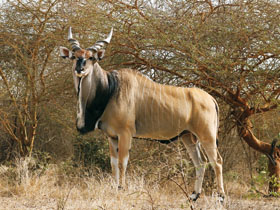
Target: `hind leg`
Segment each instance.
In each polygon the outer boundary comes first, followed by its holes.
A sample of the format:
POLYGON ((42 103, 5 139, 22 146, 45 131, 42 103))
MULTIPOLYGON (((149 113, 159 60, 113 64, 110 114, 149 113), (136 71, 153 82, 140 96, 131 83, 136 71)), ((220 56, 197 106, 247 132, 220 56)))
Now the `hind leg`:
POLYGON ((208 133, 204 131, 203 134, 200 134, 199 138, 206 154, 210 162, 210 163, 214 170, 216 175, 217 180, 218 194, 219 192, 220 201, 223 201, 224 197, 224 189, 223 185, 222 166, 223 161, 218 151, 216 143, 216 135, 210 135, 212 134, 206 135, 204 134, 208 133))
POLYGON ((181 137, 184 144, 194 164, 196 172, 196 177, 194 191, 190 198, 195 201, 196 200, 197 200, 201 192, 203 180, 204 178, 205 168, 205 164, 204 160, 205 160, 204 156, 201 156, 200 147, 200 143, 196 140, 194 135, 191 133, 187 133, 189 134, 186 134, 181 137))
POLYGON ((223 194, 224 194, 223 182, 222 169, 222 165, 223 161, 222 158, 219 153, 217 147, 215 148, 209 148, 205 149, 205 151, 214 170, 217 178, 218 193, 223 194))

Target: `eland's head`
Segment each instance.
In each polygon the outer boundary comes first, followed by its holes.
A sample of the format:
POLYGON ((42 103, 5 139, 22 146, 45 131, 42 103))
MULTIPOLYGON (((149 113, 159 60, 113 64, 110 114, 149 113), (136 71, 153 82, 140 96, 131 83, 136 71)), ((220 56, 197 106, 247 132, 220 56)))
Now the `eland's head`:
POLYGON ((71 27, 70 26, 68 33, 68 40, 71 45, 71 50, 65 47, 60 47, 60 53, 61 57, 66 58, 73 60, 73 68, 74 74, 78 77, 83 77, 87 75, 91 70, 96 62, 100 60, 104 57, 105 50, 102 48, 106 45, 109 44, 112 37, 113 31, 113 27, 111 30, 109 34, 106 39, 97 41, 95 44, 88 48, 84 49, 81 48, 79 42, 75 39, 74 39, 72 34, 71 27))
POLYGON ((105 51, 104 49, 105 45, 109 44, 112 37, 113 31, 113 27, 106 39, 97 41, 95 44, 90 47, 85 49, 81 48, 79 42, 73 38, 72 32, 70 26, 68 33, 68 40, 71 45, 71 50, 65 47, 60 47, 60 56, 65 59, 67 58, 73 60, 73 69, 72 67, 74 83, 78 98, 77 115, 77 120, 76 124, 78 131, 82 133, 86 133, 95 129, 96 123, 102 114, 105 108, 105 104, 109 101, 109 96, 106 98, 110 91, 107 91, 106 86, 108 83, 106 72, 98 65, 98 61, 99 61, 103 58, 105 51), (98 97, 100 93, 103 97, 98 97))

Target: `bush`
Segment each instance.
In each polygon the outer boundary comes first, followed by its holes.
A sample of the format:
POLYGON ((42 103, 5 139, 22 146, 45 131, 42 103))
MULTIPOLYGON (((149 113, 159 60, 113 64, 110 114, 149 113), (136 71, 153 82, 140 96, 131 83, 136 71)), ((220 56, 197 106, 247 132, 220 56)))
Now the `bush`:
POLYGON ((80 166, 87 168, 87 169, 98 168, 105 172, 111 171, 110 170, 110 159, 108 142, 106 139, 102 138, 91 137, 83 136, 78 135, 74 143, 74 154, 73 161, 80 166))

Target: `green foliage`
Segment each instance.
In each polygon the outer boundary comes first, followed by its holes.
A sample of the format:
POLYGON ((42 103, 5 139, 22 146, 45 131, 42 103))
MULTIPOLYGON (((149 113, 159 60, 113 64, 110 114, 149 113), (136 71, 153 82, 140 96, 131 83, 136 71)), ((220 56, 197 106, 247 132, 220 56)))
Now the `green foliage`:
POLYGON ((254 193, 259 194, 258 189, 261 188, 261 189, 265 187, 269 182, 270 177, 268 176, 268 172, 267 159, 265 155, 261 155, 258 160, 257 169, 256 167, 257 174, 255 175, 253 175, 251 182, 251 194, 254 193))
POLYGON ((256 189, 256 186, 263 188, 268 183, 270 178, 269 177, 267 173, 267 171, 260 171, 257 175, 253 176, 252 185, 252 189, 256 189))
POLYGON ((40 174, 44 173, 47 169, 49 165, 52 160, 52 156, 47 152, 38 150, 35 150, 33 153, 33 158, 34 158, 36 163, 33 168, 35 169, 33 170, 40 170, 40 174))
MULTIPOLYGON (((271 187, 275 189, 276 188, 280 188, 280 177, 276 177, 275 175, 271 175, 273 176, 269 177, 269 183, 271 187)), ((274 192, 273 191, 269 192, 270 194, 271 195, 269 196, 280 197, 280 192, 274 192)))
POLYGON ((258 159, 257 169, 256 167, 257 172, 261 174, 262 172, 262 174, 266 174, 267 170, 268 172, 268 167, 267 163, 268 159, 267 159, 266 155, 261 155, 258 159))
POLYGON ((74 143, 74 154, 73 161, 74 161, 81 166, 87 168, 98 168, 104 171, 109 171, 110 169, 110 161, 108 147, 108 143, 106 139, 102 139, 93 137, 83 137, 79 135, 78 135, 74 143))
MULTIPOLYGON (((253 176, 251 188, 248 195, 246 196, 249 198, 259 198, 265 196, 267 196, 266 193, 261 192, 259 189, 263 189, 269 183, 270 186, 275 187, 280 187, 280 179, 274 175, 270 176, 268 175, 267 171, 261 171, 261 172, 254 176, 253 176)), ((279 192, 275 192, 271 191, 268 196, 278 197, 280 196, 279 192)))
MULTIPOLYGON (((253 178, 251 181, 251 189, 249 195, 249 197, 257 197, 265 195, 258 190, 266 188, 267 184, 269 184, 271 188, 272 187, 280 187, 280 181, 279 177, 274 176, 276 175, 269 176, 267 163, 267 159, 265 155, 261 155, 259 159, 258 160, 258 167, 256 168, 257 174, 253 176, 253 178)), ((269 192, 269 195, 272 196, 279 196, 279 193, 275 192, 269 192)))

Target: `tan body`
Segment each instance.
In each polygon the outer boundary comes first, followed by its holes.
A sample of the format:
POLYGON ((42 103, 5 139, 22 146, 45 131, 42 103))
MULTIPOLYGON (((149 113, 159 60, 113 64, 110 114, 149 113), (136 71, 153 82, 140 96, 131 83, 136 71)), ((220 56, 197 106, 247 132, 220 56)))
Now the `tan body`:
POLYGON ((68 40, 72 43, 73 53, 66 48, 60 47, 60 53, 63 58, 73 58, 73 74, 74 82, 78 97, 77 128, 81 133, 88 125, 87 132, 97 127, 105 132, 109 137, 112 172, 117 184, 121 186, 125 185, 125 174, 129 156, 129 151, 131 147, 131 141, 133 137, 148 138, 158 140, 168 140, 177 136, 182 140, 196 168, 196 176, 194 193, 190 196, 193 200, 197 200, 201 191, 205 168, 205 158, 201 157, 200 148, 201 144, 216 174, 218 188, 218 192, 221 196, 219 200, 223 201, 224 190, 223 186, 222 167, 222 159, 217 149, 216 140, 218 128, 218 106, 214 98, 204 91, 197 88, 185 88, 158 84, 154 82, 147 77, 130 69, 124 69, 117 71, 115 78, 118 82, 109 83, 112 78, 112 73, 108 73, 100 67, 97 61, 103 57, 104 51, 100 50, 104 43, 109 43, 112 35, 112 29, 107 39, 98 42, 87 50, 81 49, 78 42, 72 38, 72 33, 70 28, 68 40), (109 98, 100 115, 92 115, 98 106, 91 105, 101 101, 106 97, 109 98), (110 90, 110 84, 115 84, 117 87, 110 96, 105 90, 110 90), (94 116, 94 127, 90 124, 89 115, 94 116))
POLYGON ((199 135, 201 129, 206 130, 210 123, 216 131, 217 119, 217 114, 215 108, 215 102, 214 98, 204 91, 197 88, 185 88, 158 84, 146 77, 132 70, 127 69, 123 69, 118 71, 119 76, 122 82, 120 87, 120 91, 116 99, 110 101, 101 119, 102 123, 109 124, 104 126, 104 130, 108 135, 113 137, 118 135, 119 130, 124 128, 129 131, 133 137, 157 139, 164 139, 168 140, 178 135, 185 130, 191 131, 194 135, 199 135), (208 120, 212 120, 211 124, 208 120))

